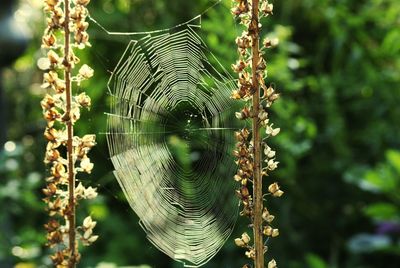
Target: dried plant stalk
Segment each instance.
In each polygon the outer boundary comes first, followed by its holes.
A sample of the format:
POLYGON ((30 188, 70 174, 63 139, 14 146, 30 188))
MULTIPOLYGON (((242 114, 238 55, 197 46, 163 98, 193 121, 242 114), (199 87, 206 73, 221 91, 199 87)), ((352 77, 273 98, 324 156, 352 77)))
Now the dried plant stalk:
MULTIPOLYGON (((259 90, 260 91, 258 74, 257 70, 260 59, 259 42, 259 30, 258 26, 259 16, 259 8, 251 8, 251 18, 250 27, 254 27, 252 33, 250 33, 251 39, 252 49, 252 91, 254 91, 252 98, 253 115, 252 124, 253 143, 254 149, 253 180, 253 196, 254 200, 253 221, 254 246, 255 254, 255 264, 256 268, 264 268, 264 246, 262 228, 262 219, 263 199, 262 184, 263 186, 261 171, 261 155, 260 122, 257 116, 253 116, 259 114, 260 96, 259 90)), ((259 0, 252 0, 252 7, 258 7, 259 3, 259 0)))
POLYGON ((74 0, 72 4, 69 0, 44 0, 45 10, 48 14, 47 25, 42 41, 42 47, 49 49, 47 57, 39 60, 39 67, 45 70, 43 88, 49 89, 51 93, 46 95, 41 103, 44 116, 47 122, 47 126, 44 135, 48 142, 46 149, 45 163, 50 166, 50 176, 46 179, 47 185, 43 190, 50 218, 49 222, 45 226, 47 233, 48 246, 56 249, 51 258, 56 267, 76 267, 80 257, 78 250, 78 240, 84 245, 89 245, 99 238, 92 233, 96 223, 89 216, 84 219, 81 226, 76 226, 76 204, 81 199, 94 199, 97 195, 96 189, 91 187, 85 187, 80 183, 75 186, 77 172, 91 173, 93 166, 88 156, 88 152, 95 144, 95 135, 86 135, 81 138, 74 135, 74 125, 80 117, 80 108, 90 108, 91 100, 85 93, 73 95, 73 83, 79 84, 83 81, 93 76, 93 70, 85 64, 81 66, 77 74, 73 76, 73 70, 79 62, 79 58, 75 56, 73 48, 82 49, 90 45, 87 32, 88 24, 85 20, 88 15, 86 7, 90 0, 74 0), (57 36, 61 36, 62 41, 57 40, 57 36))
MULTIPOLYGON (((69 246, 71 259, 70 262, 71 265, 77 262, 76 258, 77 254, 76 249, 76 234, 75 230, 76 226, 75 213, 75 195, 74 191, 75 187, 75 174, 74 170, 73 147, 72 140, 73 142, 73 124, 71 120, 66 120, 67 130, 67 141, 68 181, 68 194, 69 192, 68 204, 69 212, 67 216, 69 225, 69 246)), ((64 69, 64 75, 66 87, 66 116, 71 114, 72 95, 71 72, 71 64, 69 61, 68 57, 70 54, 70 31, 69 27, 70 19, 70 5, 69 0, 65 0, 64 3, 65 16, 64 25, 64 57, 63 61, 64 69)))
MULTIPOLYGON (((272 15, 273 5, 266 0, 233 0, 232 14, 240 19, 240 23, 245 26, 245 30, 236 40, 239 56, 237 63, 232 65, 233 70, 239 75, 238 89, 232 93, 232 98, 245 101, 246 105, 241 112, 236 113, 237 118, 243 120, 252 118, 252 131, 245 128, 235 134, 238 142, 234 154, 237 159, 238 171, 234 179, 241 183, 241 188, 236 192, 243 206, 241 215, 249 217, 253 230, 254 244, 250 245, 251 238, 247 233, 243 233, 241 237, 235 239, 236 245, 247 249, 245 254, 248 258, 253 259, 255 268, 264 268, 264 255, 267 250, 264 241, 264 237, 275 237, 279 235, 278 229, 274 229, 271 224, 274 218, 264 206, 263 177, 268 176, 268 172, 276 169, 278 164, 275 160, 275 153, 261 137, 261 129, 265 128, 267 138, 275 136, 280 132, 279 128, 273 128, 273 124, 269 122, 267 111, 279 96, 271 86, 265 86, 266 63, 263 57, 263 50, 272 46, 272 42, 268 38, 264 43, 264 47, 260 50, 260 35, 261 29, 260 18, 272 15), (248 186, 252 182, 253 194, 251 196, 248 186), (262 166, 262 154, 266 155, 263 159, 267 166, 262 166)), ((268 187, 269 195, 276 197, 282 196, 283 192, 275 182, 268 187)), ((277 267, 274 259, 268 263, 268 268, 277 267)), ((244 267, 250 267, 247 263, 244 267)))

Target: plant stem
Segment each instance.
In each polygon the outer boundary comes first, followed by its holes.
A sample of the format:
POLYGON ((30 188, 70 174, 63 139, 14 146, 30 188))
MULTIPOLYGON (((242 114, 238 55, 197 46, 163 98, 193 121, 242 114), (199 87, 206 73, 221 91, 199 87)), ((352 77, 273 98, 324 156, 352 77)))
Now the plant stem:
POLYGON ((252 0, 252 23, 255 23, 256 27, 255 33, 251 34, 252 40, 252 82, 253 90, 255 90, 252 100, 254 114, 253 115, 252 130, 254 149, 254 160, 253 175, 254 179, 253 186, 253 212, 254 214, 253 227, 255 254, 255 261, 254 259, 255 268, 264 268, 264 249, 262 227, 262 218, 263 202, 261 164, 261 152, 260 123, 258 118, 260 101, 259 83, 257 71, 260 58, 259 51, 259 31, 258 27, 259 17, 259 0, 252 0))
POLYGON ((63 63, 65 68, 64 75, 66 87, 66 100, 67 130, 67 150, 68 172, 68 193, 69 191, 68 208, 67 217, 69 229, 69 250, 70 256, 68 266, 70 268, 76 267, 76 236, 75 227, 76 223, 75 216, 75 172, 73 154, 73 125, 71 119, 72 90, 71 76, 70 49, 70 31, 69 27, 70 11, 70 4, 69 0, 64 0, 64 11, 65 15, 64 28, 64 59, 63 63))

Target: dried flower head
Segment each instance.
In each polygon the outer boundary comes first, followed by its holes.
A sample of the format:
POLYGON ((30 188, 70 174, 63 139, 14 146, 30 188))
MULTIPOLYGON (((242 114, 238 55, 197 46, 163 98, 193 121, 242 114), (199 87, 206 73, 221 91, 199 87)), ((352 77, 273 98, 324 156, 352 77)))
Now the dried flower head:
POLYGON ((96 223, 90 217, 86 218, 81 227, 75 225, 75 208, 79 199, 94 199, 97 195, 96 188, 89 187, 85 188, 81 183, 75 188, 75 176, 77 172, 91 173, 93 165, 89 158, 88 153, 95 144, 95 135, 86 135, 82 138, 73 136, 73 125, 80 119, 80 107, 90 108, 91 99, 84 92, 77 96, 73 96, 72 87, 72 81, 79 82, 93 76, 93 69, 84 63, 74 77, 74 69, 80 60, 75 54, 73 49, 76 45, 65 41, 70 40, 73 35, 80 49, 88 45, 89 36, 86 31, 89 25, 85 20, 89 14, 86 7, 91 0, 67 0, 44 0, 45 6, 44 10, 48 14, 47 25, 42 40, 42 47, 49 49, 45 58, 39 59, 38 66, 44 71, 42 88, 53 91, 46 94, 41 103, 44 118, 47 122, 47 126, 44 132, 44 136, 48 142, 46 149, 44 162, 50 165, 50 175, 46 179, 47 184, 43 189, 44 198, 50 218, 45 227, 47 234, 48 246, 57 249, 51 257, 55 267, 59 268, 70 267, 75 267, 80 258, 78 250, 78 239, 76 235, 79 231, 82 231, 79 238, 83 245, 89 245, 97 240, 98 236, 92 234, 96 223))
MULTIPOLYGON (((251 119, 252 123, 251 131, 245 128, 235 133, 236 144, 234 152, 235 162, 238 166, 237 172, 234 176, 234 180, 240 184, 236 192, 243 208, 239 214, 250 218, 254 236, 254 246, 248 245, 251 237, 243 237, 235 239, 235 244, 248 250, 244 253, 248 258, 253 259, 257 268, 265 267, 263 255, 267 250, 264 246, 263 233, 269 237, 275 237, 279 235, 279 230, 273 228, 269 225, 275 218, 263 205, 263 197, 262 193, 263 175, 267 180, 270 172, 278 167, 279 162, 275 160, 276 152, 262 140, 261 128, 265 128, 265 134, 266 138, 277 136, 280 132, 280 128, 275 128, 270 121, 268 110, 279 97, 272 86, 266 87, 265 82, 265 77, 267 73, 267 63, 263 55, 264 51, 260 50, 259 44, 261 28, 260 18, 269 16, 273 14, 273 4, 266 0, 233 0, 232 14, 237 17, 245 28, 235 41, 237 47, 239 58, 232 66, 233 71, 238 75, 238 85, 231 95, 232 99, 253 102, 250 107, 246 106, 241 110, 234 113, 237 119, 242 120, 251 119), (248 184, 252 184, 254 198, 249 190, 248 184)), ((279 188, 278 184, 271 184, 269 188, 270 195, 278 197, 284 193, 279 188)), ((277 45, 277 39, 265 38, 264 47, 268 48, 277 45)), ((276 262, 270 262, 268 268, 276 267, 276 262)))
POLYGON ((95 71, 86 64, 84 64, 84 66, 83 64, 79 70, 79 74, 82 78, 87 79, 91 78, 93 76, 94 72, 95 71))
POLYGON ((277 264, 275 260, 273 258, 270 262, 269 260, 268 267, 269 268, 277 268, 277 264))
POLYGON ((281 190, 280 189, 279 185, 276 183, 272 183, 274 184, 269 185, 268 190, 274 197, 280 197, 282 196, 284 192, 281 190))

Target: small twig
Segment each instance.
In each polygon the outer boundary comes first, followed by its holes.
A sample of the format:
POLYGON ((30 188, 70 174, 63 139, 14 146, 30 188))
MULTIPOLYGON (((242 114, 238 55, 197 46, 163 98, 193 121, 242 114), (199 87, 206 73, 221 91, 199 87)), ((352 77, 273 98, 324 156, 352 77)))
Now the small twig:
POLYGON ((70 17, 70 4, 69 0, 64 0, 64 11, 65 15, 64 28, 64 58, 63 63, 65 67, 64 72, 64 76, 66 87, 65 93, 66 95, 66 115, 70 118, 67 122, 67 155, 68 167, 67 171, 68 175, 68 191, 69 195, 68 202, 68 212, 67 216, 69 229, 69 247, 70 257, 68 266, 72 268, 76 267, 76 234, 75 227, 76 229, 75 208, 75 165, 73 157, 73 125, 71 119, 72 93, 71 74, 70 51, 70 31, 69 27, 70 17))

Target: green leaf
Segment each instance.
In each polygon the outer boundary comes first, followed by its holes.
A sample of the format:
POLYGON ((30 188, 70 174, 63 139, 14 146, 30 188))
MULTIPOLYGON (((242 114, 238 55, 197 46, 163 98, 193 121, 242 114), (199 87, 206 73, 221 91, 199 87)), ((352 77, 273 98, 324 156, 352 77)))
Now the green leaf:
POLYGON ((376 188, 375 190, 386 193, 390 193, 394 191, 395 191, 396 187, 398 184, 398 180, 396 176, 392 171, 387 164, 379 164, 378 167, 373 170, 369 171, 365 174, 365 182, 376 188))
POLYGON ((386 153, 386 157, 388 161, 395 169, 399 174, 400 176, 400 152, 398 151, 392 150, 388 150, 386 153))
POLYGON ((363 210, 366 215, 376 220, 399 220, 399 218, 400 212, 398 207, 391 203, 379 202, 368 206, 363 210))
POLYGON ((328 267, 326 263, 322 258, 317 255, 310 253, 309 255, 308 253, 306 257, 307 267, 312 268, 326 268, 328 267))

